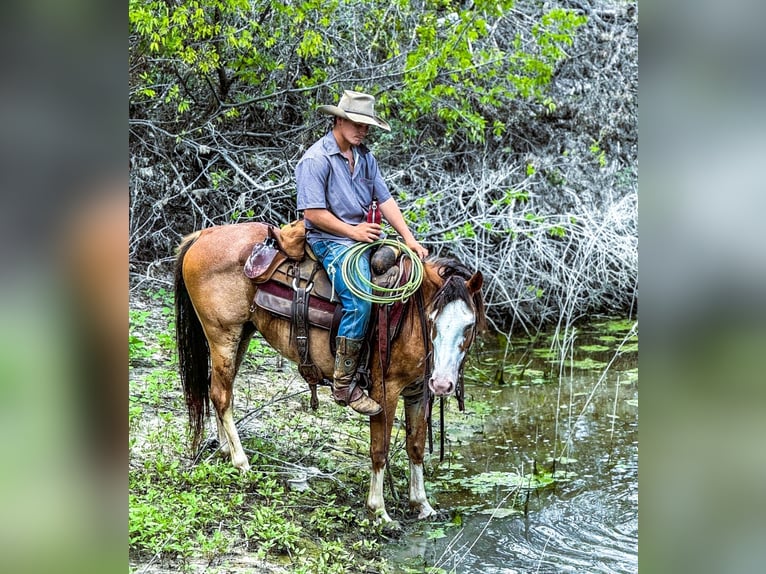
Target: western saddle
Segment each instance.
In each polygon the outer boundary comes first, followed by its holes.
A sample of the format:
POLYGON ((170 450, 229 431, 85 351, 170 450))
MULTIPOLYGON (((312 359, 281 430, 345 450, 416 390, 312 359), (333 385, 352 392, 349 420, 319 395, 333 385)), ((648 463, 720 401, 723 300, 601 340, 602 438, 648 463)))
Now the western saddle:
MULTIPOLYGON (((257 287, 250 309, 251 313, 259 308, 291 322, 291 338, 299 356, 298 368, 301 375, 308 383, 311 391, 311 406, 314 411, 318 408, 317 385, 331 386, 331 381, 326 378, 310 357, 309 338, 311 326, 330 331, 330 353, 335 354, 335 338, 343 309, 336 297, 329 277, 305 240, 304 221, 300 220, 279 228, 270 224, 267 238, 262 243, 255 243, 243 270, 257 287)), ((358 367, 359 385, 368 389, 371 383, 369 364, 372 345, 377 343, 380 348, 381 361, 384 374, 388 367, 390 343, 398 333, 407 303, 398 302, 391 304, 374 304, 367 336, 367 345, 358 367)), ((389 248, 378 249, 379 256, 373 255, 373 283, 379 286, 390 288, 407 282, 406 266, 384 250, 389 248)))

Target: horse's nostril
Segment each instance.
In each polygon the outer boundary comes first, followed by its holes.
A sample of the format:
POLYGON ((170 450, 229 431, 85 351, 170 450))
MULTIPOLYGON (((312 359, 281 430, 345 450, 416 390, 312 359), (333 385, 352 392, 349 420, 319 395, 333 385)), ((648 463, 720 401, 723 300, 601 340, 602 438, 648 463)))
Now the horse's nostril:
POLYGON ((454 382, 448 380, 431 378, 428 383, 431 391, 437 396, 445 396, 450 395, 453 391, 455 387, 454 382))

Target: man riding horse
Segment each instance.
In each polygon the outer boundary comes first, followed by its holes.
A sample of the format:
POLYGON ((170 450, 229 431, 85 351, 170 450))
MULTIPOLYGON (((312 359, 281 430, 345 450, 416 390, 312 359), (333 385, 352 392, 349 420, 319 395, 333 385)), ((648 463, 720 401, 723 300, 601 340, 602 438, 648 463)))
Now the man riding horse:
MULTIPOLYGON (((311 363, 321 380, 334 378, 334 398, 369 416, 371 472, 367 506, 380 521, 390 522, 383 496, 383 481, 398 401, 403 397, 407 455, 410 462, 409 503, 421 519, 435 515, 425 492, 423 464, 430 398, 458 394, 464 361, 475 337, 486 325, 482 294, 483 274, 451 258, 430 258, 424 262, 420 282, 399 315, 398 335, 383 335, 386 345, 372 345, 369 365, 370 397, 353 382, 371 310, 371 302, 355 297, 346 284, 342 273, 344 257, 356 260, 358 251, 382 236, 379 214, 382 214, 421 260, 429 254, 414 238, 381 177, 376 160, 361 143, 370 125, 391 129, 374 114, 374 98, 364 94, 345 92, 338 106, 322 106, 319 111, 336 117, 332 130, 307 152, 297 167, 298 200, 313 251, 326 268, 343 307, 335 355, 331 349, 332 327, 311 325, 311 337, 303 337, 311 363)), ((186 235, 178 248, 174 282, 178 360, 195 451, 199 447, 208 413, 214 411, 221 453, 230 457, 233 466, 245 473, 251 467, 234 418, 234 380, 253 336, 258 333, 283 356, 298 364, 300 373, 305 359, 297 345, 292 313, 280 314, 257 300, 271 300, 279 290, 269 278, 257 283, 247 272, 248 256, 273 237, 273 226, 258 221, 205 228, 186 235)), ((370 266, 377 270, 377 252, 371 262, 367 249, 352 268, 370 278, 370 266)), ((293 300, 300 295, 308 304, 307 288, 292 280, 293 300)), ((371 284, 355 280, 354 290, 371 284)))
MULTIPOLYGON (((325 105, 318 108, 319 113, 334 116, 332 129, 308 149, 296 166, 297 208, 304 213, 307 241, 327 272, 343 309, 336 340, 335 366, 333 376, 333 397, 338 404, 350 406, 362 415, 373 416, 381 412, 381 406, 357 386, 355 376, 370 318, 371 302, 351 292, 340 271, 350 248, 359 243, 372 243, 383 235, 380 220, 381 214, 402 238, 407 246, 423 261, 428 255, 428 250, 417 241, 408 227, 396 202, 381 175, 377 161, 369 149, 362 144, 371 125, 390 132, 389 124, 375 115, 373 95, 345 90, 337 106, 325 105)), ((370 278, 369 250, 354 268, 369 282, 370 278)))

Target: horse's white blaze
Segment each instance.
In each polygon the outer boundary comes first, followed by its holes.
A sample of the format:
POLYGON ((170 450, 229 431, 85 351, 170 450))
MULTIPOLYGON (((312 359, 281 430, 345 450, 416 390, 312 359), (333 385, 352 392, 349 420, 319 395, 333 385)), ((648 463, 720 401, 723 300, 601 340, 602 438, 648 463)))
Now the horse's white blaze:
POLYGON ((475 318, 471 309, 465 301, 455 300, 445 305, 438 317, 433 317, 436 336, 433 342, 433 370, 429 386, 438 397, 452 392, 458 377, 458 371, 464 355, 464 351, 461 347, 463 343, 466 329, 474 324, 475 318))
POLYGON ((233 417, 233 412, 231 406, 224 411, 221 417, 221 423, 229 445, 231 456, 231 460, 234 467, 244 472, 250 469, 249 462, 240 441, 233 417))
POLYGON ((428 502, 426 494, 423 473, 423 468, 422 464, 414 464, 410 461, 410 505, 420 511, 418 517, 420 519, 428 518, 436 513, 428 502))
POLYGON ((383 497, 383 488, 384 472, 385 468, 380 469, 371 473, 370 485, 367 502, 368 508, 375 514, 377 519, 383 522, 392 522, 385 508, 385 503, 383 497))

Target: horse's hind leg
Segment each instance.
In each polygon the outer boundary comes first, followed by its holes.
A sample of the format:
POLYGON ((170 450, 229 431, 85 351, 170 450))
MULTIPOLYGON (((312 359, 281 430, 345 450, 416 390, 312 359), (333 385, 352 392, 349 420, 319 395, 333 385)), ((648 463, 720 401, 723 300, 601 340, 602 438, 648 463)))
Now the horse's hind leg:
MULTIPOLYGON (((253 335, 255 331, 255 327, 250 323, 246 323, 243 327, 241 337, 238 346, 236 355, 234 375, 232 377, 232 387, 230 403, 233 403, 233 381, 238 371, 253 335)), ((231 449, 227 434, 221 418, 218 414, 218 410, 216 407, 216 422, 220 451, 223 455, 231 458, 231 449)))
POLYGON ((250 340, 240 331, 234 332, 229 331, 217 333, 214 337, 208 337, 210 344, 211 368, 211 377, 210 398, 215 409, 216 419, 222 452, 230 454, 233 466, 244 472, 250 469, 249 462, 242 446, 238 432, 235 425, 233 413, 233 382, 244 353, 242 346, 243 339, 250 340))
POLYGON ((409 497, 410 507, 418 511, 418 519, 425 519, 436 514, 427 499, 424 481, 423 464, 427 424, 425 418, 423 400, 421 396, 415 400, 405 399, 406 445, 410 467, 410 480, 409 497))

